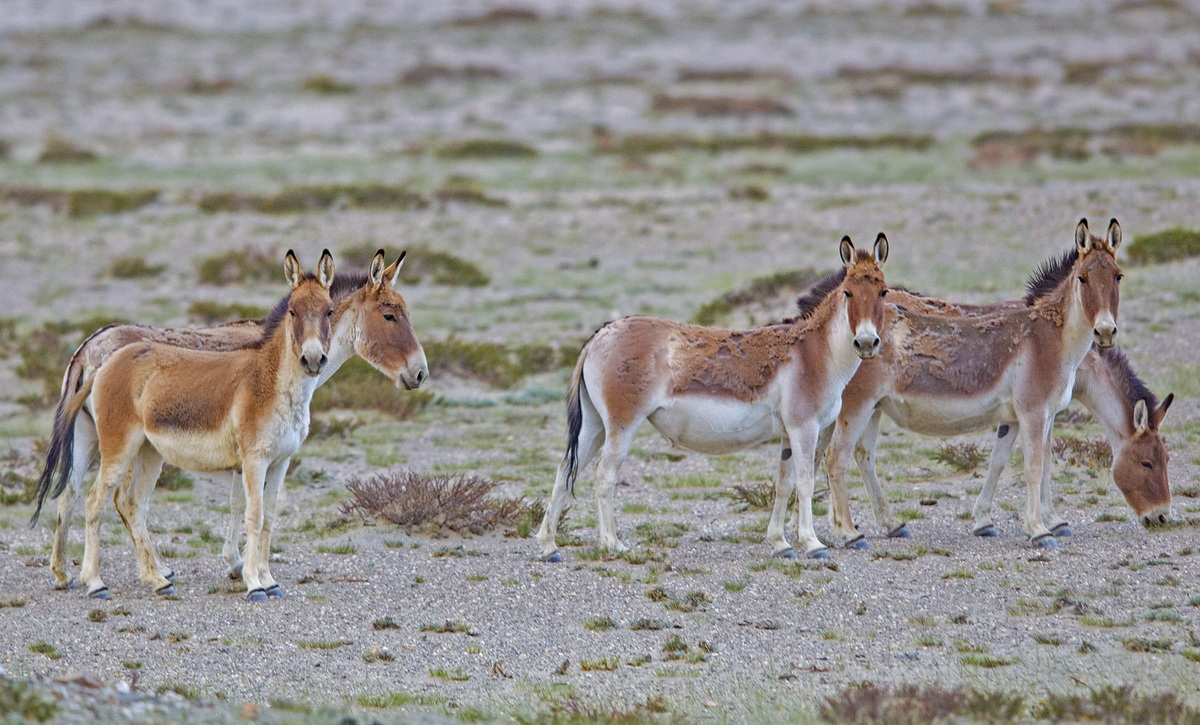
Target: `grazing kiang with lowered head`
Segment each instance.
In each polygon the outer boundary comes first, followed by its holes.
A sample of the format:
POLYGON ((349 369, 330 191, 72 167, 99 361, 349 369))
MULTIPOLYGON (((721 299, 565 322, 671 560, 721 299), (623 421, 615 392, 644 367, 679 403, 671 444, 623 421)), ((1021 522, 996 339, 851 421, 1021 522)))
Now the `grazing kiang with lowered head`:
MULTIPOLYGON (((335 307, 327 362, 317 377, 317 387, 323 384, 353 355, 357 355, 405 389, 417 389, 428 377, 427 359, 409 320, 407 304, 395 287, 406 255, 403 251, 395 262, 388 267, 382 248, 375 254, 366 273, 336 274, 329 290, 335 307)), ((57 410, 64 411, 73 396, 113 354, 126 345, 151 342, 199 350, 226 351, 248 346, 261 338, 265 320, 243 320, 207 328, 165 329, 142 325, 122 324, 107 326, 87 338, 74 353, 66 370, 57 410)), ((86 404, 74 421, 71 458, 60 459, 61 446, 51 445, 39 485, 35 521, 55 476, 64 482, 54 493, 58 498, 56 530, 50 565, 58 588, 72 588, 74 581, 67 573, 66 548, 73 507, 96 453, 98 439, 94 420, 86 404)), ((223 552, 231 578, 241 578, 242 555, 238 545, 245 504, 240 474, 231 476, 231 511, 223 552)), ((146 475, 121 482, 115 500, 124 522, 145 521, 145 516, 136 516, 132 508, 148 504, 156 480, 146 475), (150 489, 130 490, 134 483, 150 489)), ((167 580, 174 580, 174 571, 155 553, 158 568, 167 580)), ((148 532, 140 533, 148 541, 148 532)))
MULTIPOLYGON (((1025 529, 1035 547, 1054 548, 1054 536, 1070 535, 1069 525, 1052 511, 1050 498, 1050 434, 1055 414, 1070 404, 1078 369, 1094 343, 1100 349, 1111 348, 1115 342, 1121 273, 1114 256, 1122 238, 1119 224, 1113 219, 1104 238, 1090 234, 1086 219, 1077 223, 1074 247, 1060 258, 1045 263, 1030 280, 1023 306, 1001 305, 992 313, 964 315, 924 314, 900 304, 887 304, 883 347, 877 358, 862 365, 844 390, 841 410, 825 457, 832 499, 830 510, 834 536, 850 547, 865 548, 866 542, 851 522, 846 477, 849 460, 856 448, 873 452, 875 441, 871 422, 882 411, 904 428, 928 435, 954 435, 1006 424, 1018 428, 1024 454, 1026 488, 1025 529)), ((905 535, 906 529, 881 510, 883 495, 873 475, 866 477, 879 522, 888 524, 891 535, 905 535)), ((1151 516, 1166 512, 1155 508, 1151 516)))
MULTIPOLYGON (((80 577, 90 597, 109 598, 99 572, 99 532, 103 506, 111 490, 128 477, 158 478, 164 460, 184 469, 199 472, 240 471, 247 504, 244 518, 247 540, 243 578, 252 602, 283 594, 269 570, 269 547, 276 502, 290 459, 308 434, 310 401, 319 376, 328 361, 334 306, 330 293, 334 263, 328 251, 323 252, 315 275, 303 274, 293 252, 287 252, 284 271, 292 289, 263 325, 260 336, 242 347, 222 352, 189 349, 155 343, 135 343, 118 349, 80 389, 56 418, 54 441, 61 459, 70 459, 75 419, 86 403, 95 423, 100 457, 99 472, 86 501, 85 550, 80 577)), ((160 571, 149 540, 143 540, 145 507, 126 504, 117 508, 134 518, 125 522, 135 541, 140 577, 160 594, 172 593, 173 585, 160 571)), ((153 487, 136 481, 124 491, 147 491, 153 487)), ((60 477, 59 490, 67 483, 60 477)))
MULTIPOLYGON (((1145 527, 1167 524, 1170 515, 1171 493, 1167 467, 1168 453, 1159 427, 1175 396, 1169 394, 1161 403, 1137 375, 1125 355, 1117 348, 1099 349, 1092 347, 1077 370, 1071 398, 1081 403, 1093 416, 1110 443, 1113 458, 1111 468, 1114 482, 1145 527)), ((875 450, 882 411, 877 407, 854 450, 854 458, 865 484, 877 522, 892 537, 908 536, 908 526, 892 514, 876 475, 875 450)), ((972 534, 984 537, 998 536, 990 514, 998 481, 1018 438, 1019 426, 1016 420, 998 425, 996 442, 990 453, 987 473, 973 509, 972 534)), ((888 303, 902 307, 908 312, 956 317, 975 316, 1026 307, 1022 300, 980 305, 951 303, 895 288, 889 290, 888 303)), ((817 457, 822 457, 834 430, 832 426, 823 431, 817 457)), ((1059 537, 1068 533, 1069 527, 1060 525, 1054 533, 1059 537)), ((1042 512, 1047 520, 1054 518, 1051 510, 1042 512)), ((1043 487, 1051 485, 1048 474, 1042 481, 1043 487)), ((1049 498, 1049 491, 1042 492, 1045 501, 1049 498)))
POLYGON ((871 252, 856 250, 848 236, 839 244, 843 268, 814 288, 805 311, 797 318, 746 331, 712 328, 641 316, 620 319, 603 326, 584 346, 574 369, 567 400, 568 444, 538 536, 543 560, 562 561, 555 544, 557 524, 578 471, 599 454, 595 487, 600 546, 615 551, 627 550, 616 534, 613 496, 618 474, 638 427, 647 419, 666 439, 679 446, 707 454, 725 453, 771 440, 782 440, 780 476, 767 538, 776 556, 796 556, 784 533, 786 506, 793 489, 799 489, 799 518, 796 547, 811 557, 829 556, 814 530, 810 503, 814 484, 813 458, 819 432, 837 416, 842 390, 862 361, 874 357, 880 348, 886 287, 881 266, 888 256, 888 239, 880 233, 871 252))

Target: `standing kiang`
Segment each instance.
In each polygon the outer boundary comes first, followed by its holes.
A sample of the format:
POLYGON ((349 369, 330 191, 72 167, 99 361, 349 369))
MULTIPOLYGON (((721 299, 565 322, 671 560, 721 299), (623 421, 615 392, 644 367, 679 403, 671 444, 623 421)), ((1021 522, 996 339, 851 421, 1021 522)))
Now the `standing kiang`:
POLYGON ((843 389, 863 361, 874 357, 880 349, 886 287, 881 267, 888 255, 888 239, 880 233, 871 252, 857 250, 848 236, 839 243, 843 268, 818 285, 811 294, 811 303, 800 317, 742 332, 687 324, 653 317, 632 316, 606 324, 584 345, 572 375, 567 401, 568 439, 565 458, 558 468, 551 499, 537 536, 544 561, 562 561, 555 542, 557 524, 578 471, 599 454, 594 487, 600 546, 614 551, 627 550, 616 534, 613 495, 619 472, 638 428, 647 419, 662 436, 677 446, 708 454, 726 453, 768 441, 782 440, 780 472, 767 538, 775 556, 795 557, 797 548, 815 559, 829 554, 814 532, 811 504, 814 481, 813 459, 819 432, 838 415, 843 389), (784 518, 792 490, 798 489, 799 520, 795 547, 786 540, 784 518))
MULTIPOLYGON (((195 350, 154 343, 132 343, 115 352, 75 394, 55 423, 56 437, 65 447, 59 454, 68 460, 75 419, 86 404, 96 426, 101 467, 87 498, 85 549, 80 578, 89 596, 107 599, 108 591, 99 574, 100 523, 108 492, 133 475, 156 480, 164 461, 195 472, 241 471, 245 499, 246 555, 242 573, 250 601, 261 601, 284 593, 269 570, 270 539, 277 498, 290 460, 308 434, 310 402, 319 376, 328 361, 334 306, 330 293, 334 264, 327 249, 322 255, 315 274, 303 274, 295 255, 289 250, 283 266, 292 290, 263 325, 259 338, 240 348, 223 352, 195 350)), ((135 520, 126 522, 136 547, 140 578, 160 593, 171 591, 172 583, 161 573, 149 541, 143 539, 145 506, 132 508, 135 520)), ((135 482, 121 491, 150 490, 153 486, 135 482)))

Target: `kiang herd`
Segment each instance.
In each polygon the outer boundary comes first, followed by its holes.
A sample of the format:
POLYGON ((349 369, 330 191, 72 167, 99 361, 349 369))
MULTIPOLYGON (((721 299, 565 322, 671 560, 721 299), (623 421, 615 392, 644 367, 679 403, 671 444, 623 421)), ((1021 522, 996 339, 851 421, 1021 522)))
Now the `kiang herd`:
MULTIPOLYGON (((1146 527, 1169 522, 1171 501, 1166 450, 1158 428, 1174 397, 1157 400, 1117 348, 1121 228, 1113 218, 1104 236, 1093 235, 1081 219, 1071 249, 1035 270, 1022 300, 983 305, 954 304, 886 285, 882 268, 889 255, 889 239, 880 232, 871 250, 857 250, 848 236, 840 241, 841 268, 800 297, 798 316, 751 330, 733 331, 637 315, 605 324, 583 345, 567 391, 567 445, 537 537, 542 561, 561 562, 555 530, 579 471, 597 458, 594 489, 599 546, 618 552, 628 548, 618 539, 613 500, 618 475, 637 430, 646 420, 673 445, 712 455, 779 440, 779 471, 766 539, 776 557, 828 558, 828 547, 816 536, 812 511, 816 467, 823 453, 830 489, 830 542, 854 549, 868 546, 851 517, 846 476, 852 457, 864 479, 876 521, 890 538, 910 536, 906 525, 891 514, 874 468, 880 415, 921 434, 947 436, 994 428, 997 438, 973 515, 976 536, 998 536, 989 514, 999 475, 1018 438, 1024 451, 1025 531, 1034 547, 1051 548, 1072 530, 1052 508, 1051 431, 1055 415, 1077 399, 1092 413, 1113 447, 1113 480, 1146 527), (798 500, 789 522, 788 504, 794 491, 798 500)), ((291 289, 266 318, 192 330, 117 324, 97 331, 76 350, 65 373, 37 498, 36 520, 47 496, 59 498, 51 567, 59 589, 76 585, 67 570, 66 545, 73 505, 98 454, 99 470, 87 498, 80 582, 90 598, 111 598, 99 572, 101 517, 110 494, 136 549, 140 578, 162 596, 174 595, 174 573, 156 551, 146 526, 147 507, 164 461, 195 472, 232 472, 231 515, 223 550, 230 578, 243 578, 251 602, 285 595, 270 569, 270 541, 280 490, 290 460, 307 436, 312 393, 355 354, 402 387, 416 389, 430 377, 426 358, 396 286, 404 255, 389 266, 381 249, 365 274, 336 276, 328 250, 310 275, 289 250, 283 267, 291 289)))

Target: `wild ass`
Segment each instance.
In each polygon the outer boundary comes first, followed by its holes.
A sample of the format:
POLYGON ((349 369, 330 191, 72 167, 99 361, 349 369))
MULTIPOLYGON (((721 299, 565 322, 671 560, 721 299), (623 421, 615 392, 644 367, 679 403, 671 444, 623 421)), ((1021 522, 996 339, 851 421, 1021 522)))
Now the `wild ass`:
MULTIPOLYGON (((240 469, 247 503, 245 518, 247 541, 243 575, 250 601, 263 601, 283 592, 269 572, 269 542, 277 496, 290 459, 308 433, 310 403, 317 377, 327 362, 334 306, 329 291, 333 276, 333 260, 326 249, 314 275, 303 275, 292 251, 285 258, 285 274, 293 289, 264 324, 260 339, 242 348, 224 352, 200 351, 153 343, 129 344, 113 354, 75 394, 55 426, 60 456, 70 458, 70 431, 86 402, 96 424, 101 467, 87 499, 85 549, 81 578, 90 597, 107 598, 107 589, 99 575, 99 531, 102 509, 110 490, 123 483, 132 491, 150 491, 152 486, 126 480, 135 476, 156 479, 164 460, 187 470, 209 472, 240 469)), ((145 507, 118 506, 118 511, 132 510, 135 519, 125 523, 134 540, 141 578, 161 594, 173 585, 159 572, 149 541, 143 538, 145 507)))
POLYGON ((567 401, 568 439, 565 458, 558 468, 550 503, 537 535, 544 561, 561 562, 555 541, 557 524, 577 474, 599 452, 595 489, 600 546, 615 551, 627 550, 616 534, 613 497, 617 476, 638 427, 647 420, 671 443, 703 453, 726 453, 769 440, 781 438, 783 460, 795 449, 801 466, 788 466, 789 474, 778 482, 773 513, 766 537, 776 556, 796 556, 785 535, 784 515, 791 491, 798 487, 800 511, 796 542, 810 558, 827 558, 828 551, 815 535, 811 510, 814 473, 812 464, 818 433, 838 415, 842 390, 863 360, 873 358, 879 349, 886 287, 881 266, 888 256, 888 240, 881 232, 875 241, 873 253, 856 250, 849 237, 842 238, 839 250, 844 267, 813 290, 811 307, 801 317, 743 332, 685 324, 653 317, 633 316, 606 324, 586 342, 574 369, 567 401))
MULTIPOLYGON (((329 291, 335 304, 328 361, 317 378, 318 387, 328 380, 352 354, 357 354, 396 383, 410 390, 419 387, 429 375, 424 353, 410 323, 405 299, 395 289, 406 252, 388 267, 382 249, 374 255, 367 274, 336 275, 329 291)), ((72 396, 114 352, 131 343, 152 342, 194 349, 224 351, 244 347, 261 338, 264 320, 243 320, 213 327, 188 329, 162 329, 138 325, 111 325, 95 332, 76 349, 66 371, 57 410, 61 416, 72 396)), ((50 567, 56 576, 56 588, 70 589, 75 581, 68 577, 65 552, 75 502, 97 451, 97 436, 94 421, 86 406, 74 422, 71 460, 62 460, 57 454, 60 448, 52 446, 38 488, 36 520, 55 476, 61 477, 53 495, 58 497, 57 523, 50 567)), ((246 500, 236 472, 231 479, 231 511, 223 552, 231 578, 241 578, 242 558, 238 543, 246 500)), ((135 520, 130 505, 148 500, 150 492, 122 490, 116 499, 126 521, 135 520)), ((158 568, 165 578, 174 580, 174 572, 159 559, 158 568)), ((156 480, 139 477, 141 483, 153 486, 156 480)))
POLYGON ((1110 222, 1106 239, 1091 235, 1085 218, 1077 224, 1074 248, 1060 258, 1046 262, 1030 280, 1024 307, 965 317, 919 314, 888 304, 885 316, 885 346, 876 360, 861 366, 846 388, 826 459, 832 500, 831 515, 835 538, 854 548, 866 544, 851 522, 845 479, 849 458, 877 410, 881 410, 903 427, 929 435, 951 435, 1008 423, 1018 423, 1025 457, 1026 485, 1025 530, 1035 546, 1049 548, 1056 546, 1051 529, 1065 527, 1065 522, 1053 515, 1040 482, 1048 475, 1050 431, 1055 413, 1069 405, 1077 370, 1094 341, 1100 349, 1114 346, 1121 273, 1114 256, 1122 235, 1116 219, 1110 222), (1043 511, 1050 512, 1051 520, 1043 521, 1043 511))
MULTIPOLYGON (((1094 416, 1110 443, 1113 453, 1111 469, 1114 482, 1146 527, 1167 523, 1170 514, 1171 497, 1167 466, 1168 456, 1159 426, 1173 400, 1173 393, 1161 402, 1136 374, 1125 355, 1116 348, 1100 350, 1093 347, 1085 356, 1076 374, 1071 397, 1085 406, 1094 416)), ((906 525, 892 516, 875 472, 875 447, 882 410, 877 409, 854 449, 854 457, 866 487, 877 522, 891 537, 906 537, 909 533, 906 525)), ((989 516, 996 486, 1018 437, 1018 425, 1015 420, 998 425, 996 442, 990 454, 988 472, 974 507, 972 533, 989 538, 998 534, 989 516)), ((906 290, 891 288, 888 303, 905 308, 906 312, 957 317, 982 315, 1007 309, 1019 309, 1025 306, 1023 300, 984 305, 961 305, 925 297, 906 290)), ((832 427, 824 430, 818 456, 824 450, 833 431, 832 427)), ((1068 526, 1060 525, 1052 530, 1056 537, 1069 536, 1071 532, 1068 526)), ((1048 466, 1041 485, 1046 489, 1050 484, 1048 466)), ((1043 509, 1043 519, 1055 519, 1052 511, 1043 509)), ((1043 490, 1043 501, 1050 501, 1049 490, 1043 490)))

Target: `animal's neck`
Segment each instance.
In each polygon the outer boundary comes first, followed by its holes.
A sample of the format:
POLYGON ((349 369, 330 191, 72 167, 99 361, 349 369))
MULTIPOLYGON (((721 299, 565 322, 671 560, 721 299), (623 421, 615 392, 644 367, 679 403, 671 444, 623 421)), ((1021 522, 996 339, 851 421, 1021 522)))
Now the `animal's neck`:
POLYGON ((1113 373, 1097 354, 1088 354, 1077 371, 1074 395, 1093 414, 1112 446, 1115 460, 1119 457, 1120 449, 1134 434, 1132 420, 1135 401, 1129 401, 1128 396, 1114 377, 1113 373))
POLYGON ((855 333, 850 327, 844 304, 840 299, 841 295, 835 292, 818 308, 811 320, 816 327, 814 338, 822 340, 827 350, 829 365, 828 371, 832 381, 848 382, 857 370, 862 360, 854 350, 852 342, 855 333))
POLYGON ((293 351, 292 326, 285 321, 276 330, 269 341, 261 348, 263 355, 261 364, 274 366, 275 389, 278 403, 287 407, 302 405, 307 414, 307 408, 317 384, 317 378, 304 373, 293 351))
POLYGON ((328 361, 316 379, 316 388, 329 380, 346 361, 353 356, 358 343, 359 327, 359 319, 358 308, 354 305, 352 300, 347 300, 339 306, 334 315, 329 349, 327 353, 328 361))
POLYGON ((1086 318, 1081 301, 1069 282, 1064 282, 1055 291, 1035 305, 1038 319, 1045 324, 1051 324, 1058 328, 1062 346, 1062 360, 1064 367, 1074 371, 1081 363, 1092 344, 1092 321, 1086 318))

